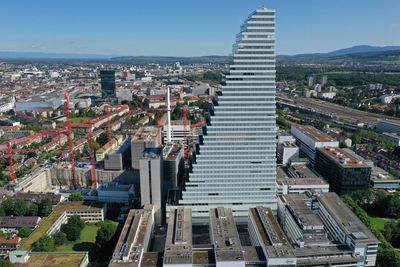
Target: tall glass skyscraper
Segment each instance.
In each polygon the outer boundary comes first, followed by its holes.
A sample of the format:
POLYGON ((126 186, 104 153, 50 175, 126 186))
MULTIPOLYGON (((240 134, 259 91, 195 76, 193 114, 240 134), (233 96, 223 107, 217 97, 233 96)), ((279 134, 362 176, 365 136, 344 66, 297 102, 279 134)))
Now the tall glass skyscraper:
POLYGON ((102 98, 112 97, 116 97, 116 92, 115 75, 115 71, 113 70, 101 70, 100 72, 101 86, 102 98))
POLYGON ((222 206, 232 209, 235 216, 246 216, 250 207, 261 205, 276 209, 276 132, 275 97, 275 11, 267 8, 260 8, 251 14, 243 24, 233 47, 233 61, 226 76, 226 85, 224 86, 209 127, 195 164, 179 203, 193 209, 193 217, 206 216, 210 208, 222 206))

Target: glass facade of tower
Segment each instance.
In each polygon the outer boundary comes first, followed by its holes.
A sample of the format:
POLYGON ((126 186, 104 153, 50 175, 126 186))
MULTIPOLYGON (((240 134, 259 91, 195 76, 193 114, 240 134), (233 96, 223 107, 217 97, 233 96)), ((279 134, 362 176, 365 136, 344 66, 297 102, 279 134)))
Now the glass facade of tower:
POLYGON ((195 164, 179 203, 192 208, 193 216, 206 216, 209 209, 214 207, 221 206, 232 208, 235 216, 246 216, 250 207, 261 205, 276 209, 276 132, 275 97, 275 11, 265 8, 261 8, 252 13, 244 23, 233 47, 233 61, 226 76, 226 84, 223 89, 209 127, 195 164))
POLYGON ((115 75, 115 71, 111 70, 101 70, 100 72, 101 86, 102 98, 112 97, 116 97, 116 92, 115 75))

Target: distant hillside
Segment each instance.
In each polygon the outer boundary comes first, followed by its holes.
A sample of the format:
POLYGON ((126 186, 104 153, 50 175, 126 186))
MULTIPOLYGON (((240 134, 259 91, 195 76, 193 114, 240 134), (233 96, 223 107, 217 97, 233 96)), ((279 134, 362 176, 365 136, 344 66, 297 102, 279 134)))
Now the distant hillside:
POLYGON ((278 63, 282 64, 301 63, 315 63, 338 64, 350 63, 357 64, 395 64, 400 65, 400 46, 394 46, 378 47, 368 46, 357 46, 350 48, 342 49, 326 53, 302 54, 295 55, 291 56, 278 56, 277 59, 278 63))
POLYGON ((330 52, 325 54, 325 55, 330 57, 351 54, 359 53, 378 52, 383 52, 387 51, 400 50, 400 46, 381 46, 383 47, 378 46, 360 45, 356 46, 354 46, 350 48, 341 49, 330 52))
POLYGON ((112 55, 90 54, 81 54, 61 53, 56 53, 34 52, 24 52, 4 51, 0 51, 0 59, 108 59, 116 55, 112 55))
POLYGON ((206 64, 210 63, 219 64, 227 64, 231 59, 227 56, 212 56, 190 57, 175 57, 153 56, 128 56, 126 57, 114 57, 109 60, 115 62, 135 64, 141 65, 150 63, 167 64, 171 64, 176 62, 180 62, 182 64, 195 64, 193 63, 202 64, 206 64))
MULTIPOLYGON (((143 65, 148 63, 171 64, 178 62, 182 64, 207 64, 209 63, 224 64, 231 62, 232 58, 229 56, 221 56, 215 55, 194 57, 164 56, 123 56, 92 54, 79 54, 57 53, 27 52, 14 52, 0 51, 0 60, 17 61, 17 62, 24 61, 34 62, 38 61, 61 62, 65 61, 69 62, 73 61, 115 63, 122 63, 143 65)), ((341 49, 326 53, 315 53, 292 55, 277 55, 277 64, 319 63, 338 64, 348 63, 357 64, 393 64, 400 65, 400 61, 399 57, 400 51, 400 46, 381 46, 383 47, 364 45, 361 45, 352 47, 341 49)))

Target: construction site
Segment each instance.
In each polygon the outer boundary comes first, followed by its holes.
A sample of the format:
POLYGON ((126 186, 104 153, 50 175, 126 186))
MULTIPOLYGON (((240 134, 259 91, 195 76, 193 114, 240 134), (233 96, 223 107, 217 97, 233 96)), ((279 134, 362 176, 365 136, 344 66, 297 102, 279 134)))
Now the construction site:
POLYGON ((65 192, 69 193, 79 191, 84 194, 98 189, 101 184, 110 183, 135 186, 133 200, 140 201, 140 180, 141 172, 140 163, 153 155, 147 151, 151 148, 158 148, 163 150, 161 163, 162 167, 158 169, 159 184, 158 191, 151 194, 159 194, 164 206, 168 195, 170 191, 179 193, 183 188, 189 172, 198 152, 207 120, 196 110, 183 104, 171 108, 169 88, 166 95, 166 108, 152 109, 143 107, 139 109, 132 109, 128 105, 112 104, 106 100, 98 107, 100 111, 96 117, 88 119, 77 119, 74 115, 76 111, 71 108, 69 96, 66 91, 64 95, 64 120, 54 129, 43 130, 21 138, 9 140, 6 147, 1 149, 3 156, 8 162, 7 170, 10 176, 9 188, 16 192, 65 192), (30 161, 37 161, 37 164, 24 174, 18 173, 15 167, 30 161), (171 120, 172 110, 180 108, 181 119, 171 120), (42 155, 48 152, 55 156, 43 160, 42 155), (190 117, 195 118, 195 123, 191 124, 190 117), (138 123, 131 123, 137 117, 138 123), (164 171, 168 171, 168 175, 164 175, 164 171))

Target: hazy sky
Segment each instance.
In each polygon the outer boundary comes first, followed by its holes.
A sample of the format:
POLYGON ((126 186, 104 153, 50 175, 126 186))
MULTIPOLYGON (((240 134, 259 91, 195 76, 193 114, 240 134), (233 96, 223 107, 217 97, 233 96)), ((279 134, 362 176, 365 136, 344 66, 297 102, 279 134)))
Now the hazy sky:
POLYGON ((206 55, 225 55, 229 54, 241 23, 257 7, 263 6, 276 9, 277 15, 277 54, 291 54, 311 52, 324 52, 360 44, 379 45, 400 45, 400 0, 181 0, 7 0, 0 0, 0 51, 30 51, 129 55, 195 56, 206 55))

